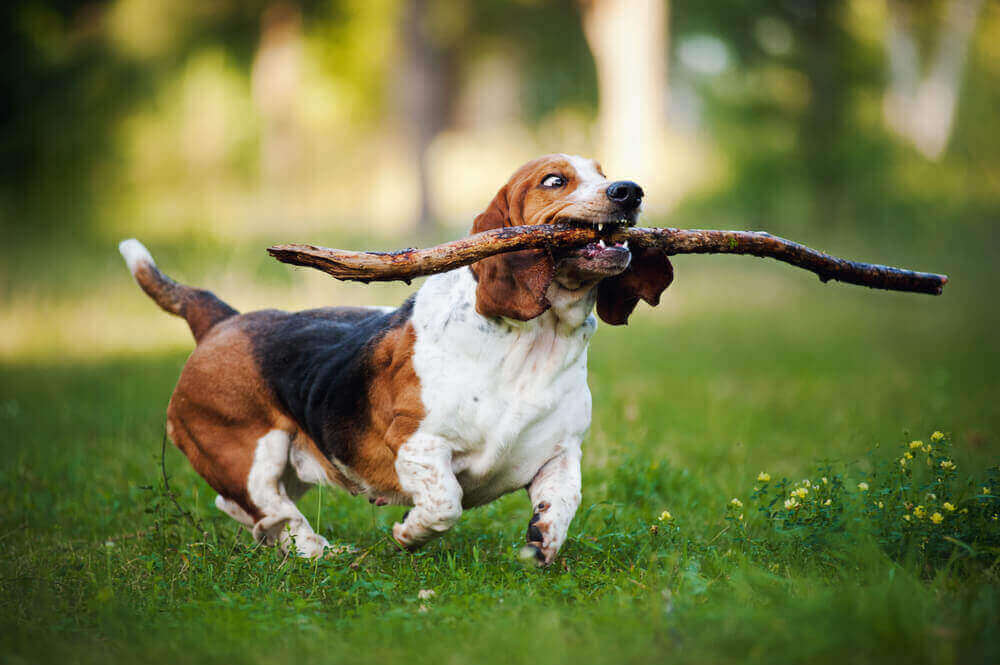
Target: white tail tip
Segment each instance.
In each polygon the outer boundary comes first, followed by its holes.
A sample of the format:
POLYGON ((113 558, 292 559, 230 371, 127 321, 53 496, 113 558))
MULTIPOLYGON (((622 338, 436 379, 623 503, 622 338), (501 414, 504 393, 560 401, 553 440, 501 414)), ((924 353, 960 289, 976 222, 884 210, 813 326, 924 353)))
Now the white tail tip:
POLYGON ((146 247, 136 239, 133 238, 122 241, 119 245, 119 250, 125 260, 130 271, 134 274, 140 265, 147 264, 151 266, 156 266, 155 262, 146 247))

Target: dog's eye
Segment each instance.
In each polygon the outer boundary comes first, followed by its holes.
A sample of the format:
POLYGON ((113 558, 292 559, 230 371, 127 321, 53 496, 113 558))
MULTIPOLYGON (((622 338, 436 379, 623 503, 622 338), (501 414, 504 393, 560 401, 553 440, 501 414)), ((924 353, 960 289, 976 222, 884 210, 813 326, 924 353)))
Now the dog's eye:
POLYGON ((541 181, 541 186, 551 188, 560 188, 566 184, 566 179, 558 174, 549 174, 541 181))

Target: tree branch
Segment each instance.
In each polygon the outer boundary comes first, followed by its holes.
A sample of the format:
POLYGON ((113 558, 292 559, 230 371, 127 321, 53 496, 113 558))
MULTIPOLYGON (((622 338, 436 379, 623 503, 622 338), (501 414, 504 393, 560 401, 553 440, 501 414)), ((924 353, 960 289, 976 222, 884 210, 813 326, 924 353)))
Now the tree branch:
POLYGON ((298 244, 278 245, 268 248, 269 254, 281 262, 319 269, 339 279, 364 282, 401 280, 407 282, 417 277, 448 271, 499 253, 538 248, 555 249, 583 245, 602 238, 607 242, 628 242, 631 246, 658 247, 668 255, 685 254, 743 254, 775 259, 815 273, 824 282, 832 280, 882 289, 940 295, 948 276, 845 260, 767 233, 715 230, 691 230, 667 228, 621 228, 599 234, 596 229, 560 224, 543 224, 523 227, 509 227, 487 231, 425 249, 408 249, 391 252, 357 252, 298 244))

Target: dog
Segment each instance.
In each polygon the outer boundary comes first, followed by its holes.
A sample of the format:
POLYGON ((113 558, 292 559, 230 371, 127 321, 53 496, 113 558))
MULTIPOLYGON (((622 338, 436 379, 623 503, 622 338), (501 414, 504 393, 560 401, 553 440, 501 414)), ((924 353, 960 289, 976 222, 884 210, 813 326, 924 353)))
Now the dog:
MULTIPOLYGON (((217 493, 216 506, 251 531, 256 540, 308 557, 321 556, 330 543, 313 529, 294 503, 313 484, 337 485, 374 503, 412 506, 391 531, 398 545, 410 551, 453 527, 464 511, 524 487, 532 506, 525 551, 542 566, 553 562, 581 500, 581 444, 590 426, 592 401, 587 381, 587 347, 600 319, 612 325, 624 325, 640 299, 655 307, 674 274, 663 251, 600 242, 566 250, 525 250, 489 257, 470 266, 432 276, 397 309, 334 307, 291 313, 271 309, 241 314, 210 292, 178 284, 159 271, 145 246, 131 238, 118 247, 137 283, 163 310, 185 318, 196 342, 167 407, 166 434, 217 493)), ((606 228, 637 223, 644 191, 632 181, 609 181, 595 161, 558 153, 533 160, 517 170, 473 223, 472 233, 508 226, 565 223, 606 228)))

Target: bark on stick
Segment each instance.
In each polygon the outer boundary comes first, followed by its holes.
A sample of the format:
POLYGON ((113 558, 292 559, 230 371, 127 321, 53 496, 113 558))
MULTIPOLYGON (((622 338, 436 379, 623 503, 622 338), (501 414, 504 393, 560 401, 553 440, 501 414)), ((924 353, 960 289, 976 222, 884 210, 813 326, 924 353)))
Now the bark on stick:
POLYGON ((772 258, 815 273, 824 282, 832 280, 880 289, 940 295, 948 276, 842 259, 764 232, 659 228, 616 228, 599 233, 596 229, 564 224, 542 224, 490 230, 424 249, 413 248, 390 252, 357 252, 300 244, 275 245, 267 249, 280 262, 319 269, 339 279, 364 282, 401 280, 407 282, 417 277, 448 271, 496 254, 526 249, 547 248, 553 250, 583 245, 603 239, 607 242, 628 242, 630 246, 658 247, 668 255, 685 254, 740 254, 772 258))

